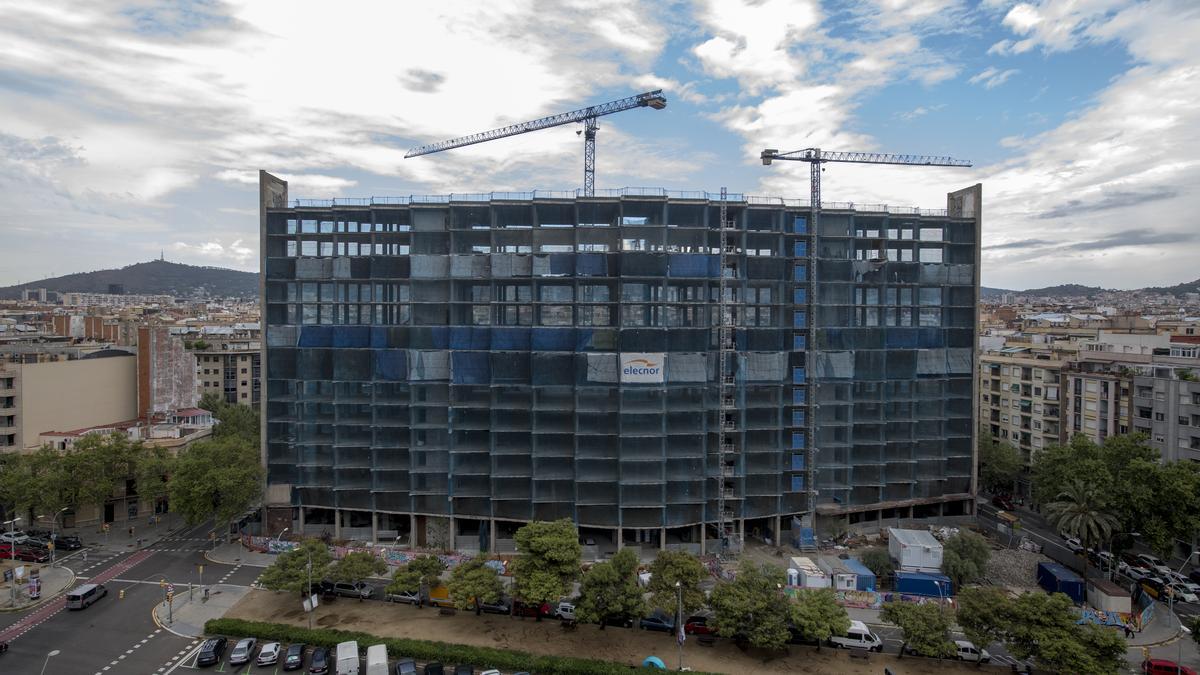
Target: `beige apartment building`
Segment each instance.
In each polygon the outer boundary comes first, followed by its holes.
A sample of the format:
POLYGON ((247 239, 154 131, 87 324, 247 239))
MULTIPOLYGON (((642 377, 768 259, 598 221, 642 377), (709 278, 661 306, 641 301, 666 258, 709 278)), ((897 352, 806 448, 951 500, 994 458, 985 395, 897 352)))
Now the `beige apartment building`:
POLYGON ((137 418, 137 357, 126 351, 106 349, 88 353, 43 353, 14 354, 0 362, 0 451, 13 451, 38 447, 42 433, 60 429, 74 429, 94 426, 137 418))
POLYGON ((1020 449, 1027 465, 1035 453, 1047 446, 1064 442, 1066 437, 1063 421, 1063 397, 1065 372, 1069 362, 1063 359, 1040 355, 1023 348, 1007 348, 998 352, 985 353, 980 356, 980 419, 983 432, 989 433, 993 439, 1010 444, 1020 449))
MULTIPOLYGON (((1131 390, 1133 374, 1119 372, 1087 372, 1076 369, 1066 374, 1066 418, 1064 422, 1067 429, 1067 439, 1081 433, 1096 443, 1102 443, 1110 436, 1129 433, 1131 429, 1132 401, 1131 390)), ((1086 361, 1079 366, 1086 366, 1086 361)))
POLYGON ((197 373, 196 377, 199 394, 214 393, 220 396, 228 403, 258 406, 260 399, 261 349, 258 341, 219 343, 206 350, 195 352, 197 373))

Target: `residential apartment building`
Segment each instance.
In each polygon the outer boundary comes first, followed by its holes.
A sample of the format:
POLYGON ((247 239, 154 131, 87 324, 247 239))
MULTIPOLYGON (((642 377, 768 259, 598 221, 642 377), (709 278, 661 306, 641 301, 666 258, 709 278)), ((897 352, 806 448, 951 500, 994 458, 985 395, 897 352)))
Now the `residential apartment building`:
POLYGON ((261 342, 257 340, 233 340, 213 343, 206 349, 194 352, 196 362, 198 391, 201 396, 208 393, 216 394, 229 404, 258 405, 261 400, 261 342))
POLYGON ((1037 353, 1026 347, 1009 347, 996 352, 985 353, 980 356, 980 381, 979 418, 984 429, 997 441, 1008 443, 1020 449, 1027 465, 1041 448, 1064 442, 1067 436, 1063 415, 1065 375, 1070 363, 1064 358, 1052 356, 1050 352, 1037 353))
POLYGON ((1200 357, 1163 357, 1157 359, 1133 378, 1133 430, 1146 434, 1151 445, 1159 450, 1164 460, 1200 462, 1200 357))
POLYGON ((1081 434, 1096 443, 1101 443, 1110 436, 1130 433, 1132 429, 1131 418, 1132 414, 1131 375, 1123 371, 1083 370, 1084 361, 1065 373, 1066 385, 1066 438, 1081 434))
POLYGON ((809 232, 807 205, 778 199, 633 191, 586 198, 560 193, 288 204, 285 181, 260 173, 264 340, 264 439, 268 518, 329 523, 333 532, 365 527, 371 536, 407 534, 414 543, 489 549, 529 519, 572 518, 587 533, 612 533, 614 542, 711 546, 711 541, 756 530, 777 532, 793 517, 845 520, 967 512, 973 499, 974 367, 981 187, 950 194, 948 212, 824 209, 819 231, 809 232))

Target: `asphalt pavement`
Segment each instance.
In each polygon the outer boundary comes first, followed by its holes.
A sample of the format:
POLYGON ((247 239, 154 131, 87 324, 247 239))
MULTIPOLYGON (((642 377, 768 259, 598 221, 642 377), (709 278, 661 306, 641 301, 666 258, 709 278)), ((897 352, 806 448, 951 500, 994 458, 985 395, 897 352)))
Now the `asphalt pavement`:
POLYGON ((166 584, 172 584, 176 594, 187 593, 189 583, 196 584, 198 594, 202 564, 204 585, 219 583, 249 587, 262 572, 262 568, 214 563, 204 558, 204 551, 213 545, 207 536, 211 523, 194 527, 162 528, 159 539, 151 537, 139 550, 135 539, 123 542, 126 533, 110 533, 107 543, 97 533, 84 534, 87 556, 80 553, 62 562, 76 572, 79 584, 101 582, 109 589, 108 595, 84 610, 67 611, 62 596, 29 610, 0 615, 0 640, 9 641, 9 651, 0 656, 0 673, 40 673, 45 665, 45 672, 66 675, 110 675, 114 673, 160 674, 182 662, 198 641, 177 636, 156 622, 151 610, 162 605, 166 584))

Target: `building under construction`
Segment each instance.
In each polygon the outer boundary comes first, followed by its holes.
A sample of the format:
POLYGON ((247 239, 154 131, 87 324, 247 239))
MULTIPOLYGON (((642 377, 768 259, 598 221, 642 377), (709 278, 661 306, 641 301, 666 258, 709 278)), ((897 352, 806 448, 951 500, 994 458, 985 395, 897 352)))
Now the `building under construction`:
POLYGON ((948 212, 825 203, 818 232, 810 232, 808 201, 629 189, 584 198, 573 192, 503 193, 289 203, 286 183, 264 172, 261 177, 264 344, 264 458, 268 478, 268 529, 329 530, 332 535, 406 539, 418 545, 503 550, 517 527, 533 519, 571 518, 589 539, 708 551, 737 546, 745 536, 783 536, 815 515, 850 521, 965 513, 973 491, 975 331, 979 285, 980 185, 948 195, 948 212))

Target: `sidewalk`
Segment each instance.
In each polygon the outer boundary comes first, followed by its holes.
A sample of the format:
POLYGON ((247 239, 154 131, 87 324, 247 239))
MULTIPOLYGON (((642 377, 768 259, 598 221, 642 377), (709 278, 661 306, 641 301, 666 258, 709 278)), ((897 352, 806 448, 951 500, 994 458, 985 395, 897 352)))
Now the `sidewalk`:
MULTIPOLYGON (((161 521, 156 524, 149 523, 147 517, 111 524, 109 533, 103 533, 99 524, 70 528, 59 528, 58 534, 78 536, 84 545, 95 549, 117 553, 132 551, 136 548, 138 539, 142 539, 142 548, 147 547, 187 527, 182 516, 170 513, 162 515, 161 521), (133 531, 132 536, 129 530, 132 525, 133 531)), ((207 536, 206 530, 201 536, 207 536)))
POLYGON ((214 549, 205 551, 204 555, 210 561, 217 564, 250 566, 259 567, 269 567, 276 561, 277 555, 252 551, 244 548, 240 542, 232 542, 219 545, 214 549))
POLYGON ((157 603, 152 611, 153 619, 158 626, 181 637, 196 638, 204 636, 204 626, 207 621, 221 617, 251 589, 246 587, 216 584, 209 587, 209 596, 207 601, 203 600, 203 592, 198 588, 194 589, 191 599, 187 591, 177 593, 170 607, 162 602, 157 603))
MULTIPOLYGON (((24 566, 27 574, 31 568, 37 568, 42 585, 39 599, 30 601, 28 583, 19 584, 16 591, 16 603, 14 607, 11 583, 0 583, 0 612, 23 611, 50 601, 73 586, 77 578, 72 570, 66 567, 51 567, 47 565, 16 561, 16 565, 24 566)), ((0 569, 5 570, 11 569, 14 565, 10 560, 4 560, 0 565, 0 569)))

